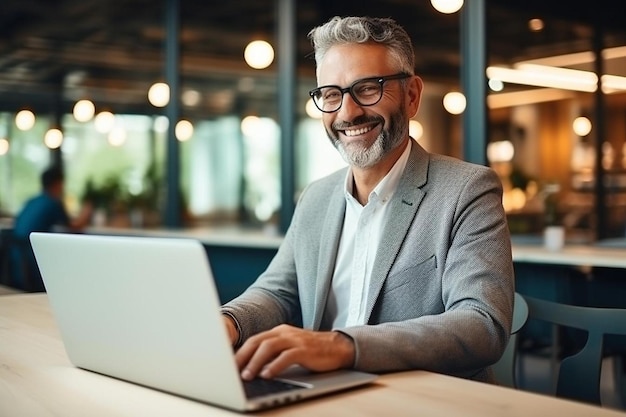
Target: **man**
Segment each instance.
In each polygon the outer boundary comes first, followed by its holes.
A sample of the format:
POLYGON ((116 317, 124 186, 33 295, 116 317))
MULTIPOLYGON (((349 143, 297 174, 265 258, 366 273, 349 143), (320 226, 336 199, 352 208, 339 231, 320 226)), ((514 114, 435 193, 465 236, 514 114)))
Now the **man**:
POLYGON ((329 138, 350 166, 308 186, 302 194, 284 240, 270 266, 247 291, 223 307, 227 329, 237 350, 236 359, 244 379, 272 377, 295 363, 316 372, 344 368, 378 372, 424 369, 484 381, 494 381, 489 365, 497 361, 506 346, 511 324, 514 284, 509 232, 501 202, 502 190, 498 176, 488 168, 429 153, 408 135, 408 121, 418 111, 422 90, 422 80, 414 74, 413 48, 407 33, 391 19, 337 17, 310 32, 315 51, 318 87, 310 93, 323 115, 323 122, 329 138))
POLYGON ((30 247, 29 238, 30 233, 34 231, 43 232, 51 232, 55 226, 62 226, 72 230, 80 230, 88 223, 90 216, 90 205, 85 206, 80 216, 75 219, 71 219, 67 212, 62 199, 64 191, 64 176, 62 170, 58 167, 54 166, 45 170, 40 177, 42 192, 28 200, 16 217, 13 229, 13 240, 11 256, 13 283, 15 287, 31 291, 43 291, 44 287, 30 247))

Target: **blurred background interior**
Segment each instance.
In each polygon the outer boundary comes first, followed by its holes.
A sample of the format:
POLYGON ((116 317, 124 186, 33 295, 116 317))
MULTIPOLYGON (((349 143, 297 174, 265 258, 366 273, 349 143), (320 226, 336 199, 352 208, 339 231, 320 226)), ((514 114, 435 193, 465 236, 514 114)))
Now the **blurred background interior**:
MULTIPOLYGON (((69 209, 77 213, 86 195, 100 208, 94 221, 102 225, 129 227, 232 225, 279 230, 300 190, 309 182, 345 165, 328 141, 307 92, 316 86, 308 30, 335 15, 368 15, 394 18, 408 30, 414 42, 417 60, 416 73, 426 81, 422 107, 411 126, 411 134, 428 150, 468 159, 462 121, 467 112, 462 94, 461 76, 464 64, 461 49, 463 26, 460 12, 441 13, 428 0, 319 1, 271 0, 218 1, 89 0, 2 0, 0 7, 0 213, 10 219, 39 188, 39 174, 53 162, 61 162, 66 172, 65 199, 69 209), (248 62, 247 46, 254 40, 273 49, 251 55, 267 62, 248 62), (181 215, 167 217, 172 208, 181 215)), ((486 51, 485 76, 486 142, 476 141, 488 164, 497 169, 505 186, 504 202, 513 234, 534 235, 553 222, 566 226, 568 238, 584 241, 624 236, 626 221, 626 20, 621 1, 578 2, 487 0, 485 4, 484 45, 470 43, 466 53, 486 51)))

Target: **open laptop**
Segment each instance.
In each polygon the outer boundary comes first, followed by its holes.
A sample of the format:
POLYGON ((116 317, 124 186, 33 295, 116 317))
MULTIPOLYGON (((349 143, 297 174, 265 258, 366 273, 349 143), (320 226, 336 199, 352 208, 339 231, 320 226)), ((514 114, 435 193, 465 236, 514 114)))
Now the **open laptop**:
POLYGON ((182 396, 239 411, 260 410, 370 383, 376 375, 349 370, 326 373, 311 373, 302 369, 290 370, 276 380, 286 391, 251 396, 249 386, 241 380, 220 310, 220 302, 204 247, 199 241, 179 238, 130 237, 51 233, 31 233, 30 239, 56 321, 70 361, 78 367, 182 396))

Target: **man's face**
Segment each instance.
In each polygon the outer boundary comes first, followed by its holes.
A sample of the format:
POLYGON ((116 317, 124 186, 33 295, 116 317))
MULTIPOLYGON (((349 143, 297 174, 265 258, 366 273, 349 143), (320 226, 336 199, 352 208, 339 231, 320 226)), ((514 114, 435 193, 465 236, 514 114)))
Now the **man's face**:
MULTIPOLYGON (((323 121, 328 137, 348 164, 361 168, 369 168, 381 161, 389 152, 405 142, 408 137, 408 120, 415 114, 419 100, 419 90, 415 101, 409 98, 415 94, 416 79, 408 79, 410 94, 402 86, 400 80, 391 80, 384 83, 382 97, 379 102, 371 106, 362 106, 355 102, 348 92, 344 95, 341 108, 333 113, 324 113, 323 121)), ((336 85, 342 87, 347 87, 359 79, 397 74, 399 70, 391 65, 387 49, 381 46, 370 44, 351 44, 335 46, 330 49, 318 67, 318 85, 336 85)))

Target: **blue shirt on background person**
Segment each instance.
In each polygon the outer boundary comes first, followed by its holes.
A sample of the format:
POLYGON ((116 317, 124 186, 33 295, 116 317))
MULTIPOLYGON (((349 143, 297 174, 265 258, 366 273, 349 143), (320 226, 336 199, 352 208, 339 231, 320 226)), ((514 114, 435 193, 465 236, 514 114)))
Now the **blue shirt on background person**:
POLYGON ((54 226, 69 226, 69 217, 62 201, 58 198, 44 191, 40 194, 30 199, 18 215, 15 221, 13 234, 15 238, 27 240, 30 233, 34 231, 49 232, 53 230, 54 226))
POLYGON ((41 183, 42 189, 41 193, 29 199, 17 215, 13 227, 13 238, 11 243, 10 258, 11 285, 22 290, 37 292, 45 290, 29 241, 30 232, 52 232, 58 226, 67 228, 69 230, 78 230, 85 226, 90 217, 84 212, 78 219, 74 220, 70 217, 63 202, 64 182, 64 176, 61 168, 54 166, 44 171, 41 175, 41 183))

